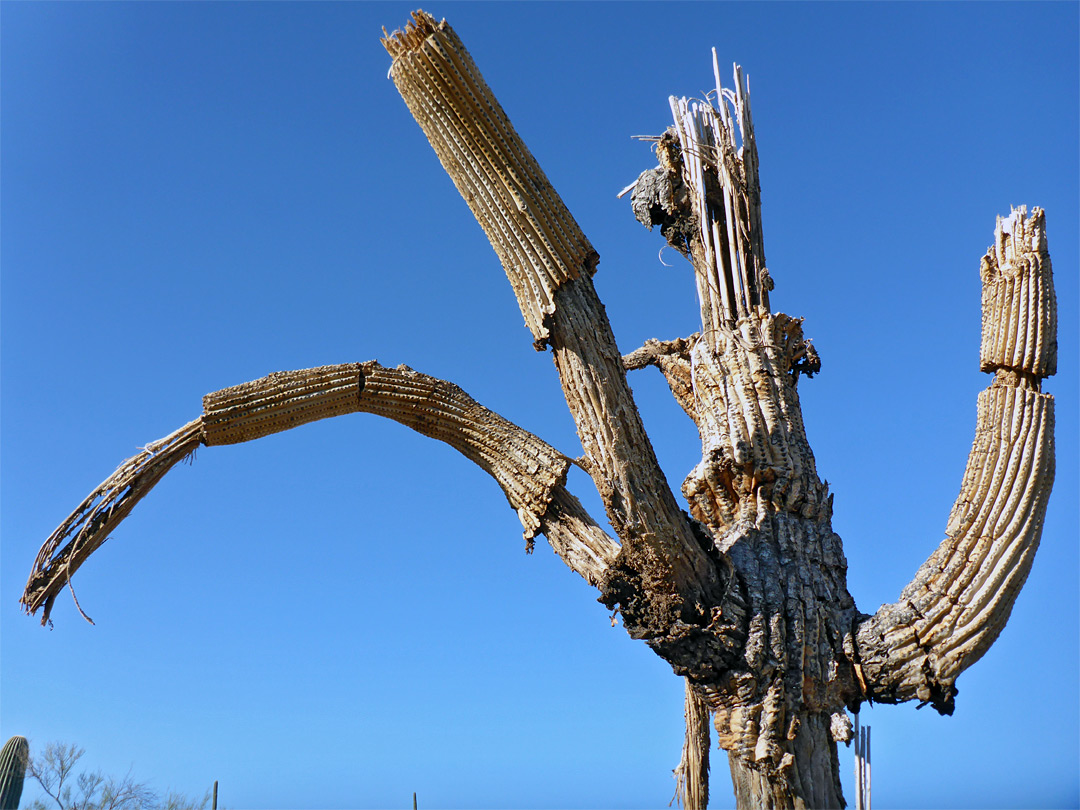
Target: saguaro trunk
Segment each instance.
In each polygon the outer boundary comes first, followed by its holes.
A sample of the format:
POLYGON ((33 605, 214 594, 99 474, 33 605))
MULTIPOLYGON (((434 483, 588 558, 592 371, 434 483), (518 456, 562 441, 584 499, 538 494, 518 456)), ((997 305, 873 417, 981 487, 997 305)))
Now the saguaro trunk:
POLYGON ((816 353, 803 337, 800 320, 768 311, 768 294, 772 285, 764 260, 756 152, 747 90, 737 68, 734 92, 722 87, 716 70, 718 108, 706 103, 671 99, 676 125, 656 142, 660 165, 638 178, 631 201, 638 216, 648 227, 659 224, 668 241, 690 259, 697 279, 702 332, 665 353, 661 366, 702 437, 702 459, 682 484, 693 517, 708 533, 716 550, 735 571, 746 620, 744 645, 721 678, 699 684, 712 711, 720 745, 727 749, 738 799, 742 807, 843 806, 834 736, 846 740, 847 724, 832 721, 860 696, 852 662, 855 607, 846 587, 846 564, 839 538, 831 530, 831 498, 817 473, 802 421, 796 386, 800 375, 817 370, 816 353))
POLYGON ((697 281, 701 330, 685 338, 652 341, 622 357, 592 282, 600 258, 509 121, 456 33, 445 23, 418 11, 404 30, 385 37, 393 81, 503 263, 537 350, 550 348, 584 453, 572 461, 540 439, 474 401, 457 386, 408 369, 349 363, 272 375, 205 396, 201 416, 121 465, 45 542, 21 599, 29 613, 43 609, 43 622, 74 572, 167 471, 197 448, 248 441, 318 419, 361 411, 386 416, 454 447, 494 477, 522 522, 529 545, 542 532, 566 564, 597 588, 600 602, 619 612, 630 635, 643 641, 685 679, 687 731, 677 775, 683 804, 694 810, 707 806, 711 725, 728 757, 739 808, 843 808, 836 744, 853 738, 847 713, 865 701, 921 700, 948 714, 953 710, 956 676, 981 656, 1000 632, 1032 562, 1053 477, 1053 399, 1041 391, 1041 380, 1056 370, 1056 313, 1043 212, 1020 209, 998 224, 994 246, 983 261, 983 368, 996 378, 979 399, 976 440, 944 541, 894 603, 869 616, 859 613, 847 589, 843 544, 831 528, 832 498, 818 474, 802 420, 797 383, 821 369, 818 355, 803 335, 801 319, 772 311, 763 237, 757 155, 747 84, 737 66, 732 89, 722 86, 714 52, 715 102, 669 99, 675 124, 655 140, 658 163, 627 189, 635 216, 688 258, 697 281), (702 457, 681 486, 689 515, 667 485, 633 400, 626 372, 656 365, 700 434, 702 457), (570 463, 582 466, 594 481, 618 541, 609 536, 565 487, 570 463))

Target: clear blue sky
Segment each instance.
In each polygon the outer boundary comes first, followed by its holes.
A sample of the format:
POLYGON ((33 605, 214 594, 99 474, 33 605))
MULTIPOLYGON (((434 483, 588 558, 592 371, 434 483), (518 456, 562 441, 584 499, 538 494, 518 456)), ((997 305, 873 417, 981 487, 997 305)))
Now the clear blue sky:
MULTIPOLYGON (((376 358, 445 378, 572 456, 580 450, 549 358, 536 353, 495 256, 393 88, 378 33, 405 23, 410 4, 31 3, 0 3, 2 219, 2 517, 0 734, 80 743, 90 765, 195 793, 220 779, 222 803, 234 808, 407 807, 415 790, 422 807, 665 808, 682 736, 682 686, 663 662, 609 621, 591 589, 543 546, 526 557, 517 519, 492 481, 448 448, 370 415, 352 415, 241 446, 201 449, 193 466, 176 467, 74 579, 92 628, 62 595, 51 632, 21 614, 17 601, 38 546, 79 501, 124 458, 200 414, 202 394, 281 370, 376 358)), ((850 590, 865 613, 892 599, 941 538, 973 436, 976 395, 990 380, 978 371, 980 259, 1009 204, 1045 207, 1060 305, 1060 374, 1046 385, 1057 398, 1058 473, 1040 551, 1009 625, 989 655, 960 678, 955 717, 888 705, 863 712, 874 728, 874 803, 883 807, 1077 807, 1078 789, 1077 314, 1078 220, 1078 5, 1053 4, 437 4, 424 8, 454 25, 525 139, 602 256, 597 281, 623 350, 698 328, 690 269, 638 224, 616 192, 655 162, 646 144, 630 139, 668 126, 668 94, 699 95, 711 85, 710 46, 750 73, 761 165, 766 250, 777 310, 804 317, 823 359, 823 373, 801 386, 805 419, 820 471, 835 491, 835 527, 846 543, 850 590)), ((632 375, 641 410, 675 489, 700 455, 695 432, 653 371, 632 375)), ((725 755, 714 761, 714 807, 732 803, 725 755)), ((850 750, 842 750, 845 790, 851 799, 850 750)), ((570 487, 588 497, 591 484, 579 473, 570 487)))

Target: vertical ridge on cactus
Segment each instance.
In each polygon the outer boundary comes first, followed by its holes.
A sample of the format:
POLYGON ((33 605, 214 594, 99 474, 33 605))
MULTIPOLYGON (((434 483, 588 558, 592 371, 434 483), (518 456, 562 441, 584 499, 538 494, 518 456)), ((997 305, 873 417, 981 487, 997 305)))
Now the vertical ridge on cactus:
POLYGON ((29 761, 29 748, 27 738, 20 736, 12 736, 0 750, 0 810, 17 810, 23 789, 25 775, 29 761))

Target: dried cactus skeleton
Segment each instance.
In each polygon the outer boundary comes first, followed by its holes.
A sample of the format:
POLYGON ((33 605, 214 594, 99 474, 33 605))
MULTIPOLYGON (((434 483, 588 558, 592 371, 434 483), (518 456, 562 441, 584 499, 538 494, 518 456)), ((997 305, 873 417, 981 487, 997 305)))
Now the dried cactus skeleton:
POLYGON ((770 311, 749 86, 736 67, 733 90, 722 87, 714 52, 715 98, 670 100, 675 124, 656 141, 658 164, 628 188, 636 217, 691 260, 701 307, 701 331, 621 356, 592 282, 599 257, 512 126, 451 26, 419 11, 405 28, 382 39, 393 60, 390 76, 503 263, 537 349, 550 348, 584 449, 577 462, 596 482, 615 540, 565 487, 570 460, 539 438, 479 405, 457 386, 410 370, 359 362, 277 374, 205 396, 202 416, 128 460, 80 505, 41 548, 21 602, 30 614, 42 609, 43 623, 74 572, 167 471, 199 447, 248 441, 326 417, 359 411, 380 414, 452 446, 495 478, 522 522, 527 542, 543 533, 566 564, 598 589, 602 603, 619 612, 630 635, 644 641, 685 679, 687 735, 677 774, 685 807, 707 806, 710 724, 728 755, 740 807, 843 807, 835 743, 852 739, 846 713, 868 700, 886 703, 917 700, 951 714, 957 675, 983 655, 1001 631, 1032 563, 1053 479, 1053 398, 1041 391, 1041 380, 1056 371, 1056 311, 1043 211, 1020 208, 998 221, 994 244, 983 261, 982 369, 996 376, 979 398, 976 437, 945 539, 895 601, 870 617, 858 611, 847 589, 844 548, 831 527, 832 501, 805 436, 797 390, 798 378, 821 367, 798 319, 770 311), (626 371, 656 365, 701 435, 702 459, 682 484, 689 517, 667 486, 627 385, 626 371))

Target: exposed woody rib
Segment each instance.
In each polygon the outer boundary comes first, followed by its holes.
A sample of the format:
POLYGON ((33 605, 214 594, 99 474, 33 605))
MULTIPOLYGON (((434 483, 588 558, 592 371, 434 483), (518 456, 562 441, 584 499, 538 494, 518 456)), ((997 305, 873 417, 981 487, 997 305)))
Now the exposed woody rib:
POLYGON ((737 64, 734 68, 735 90, 722 88, 714 48, 713 61, 716 90, 716 107, 705 101, 669 98, 681 157, 672 168, 680 170, 682 184, 688 191, 691 218, 697 226, 690 241, 701 309, 703 335, 707 340, 723 327, 754 313, 759 308, 768 311, 770 282, 765 263, 761 219, 757 153, 751 117, 748 86, 737 64))
POLYGON ((619 551, 619 546, 599 525, 585 509, 577 498, 566 489, 565 485, 559 485, 552 489, 550 502, 544 516, 542 530, 556 554, 574 571, 583 577, 593 586, 600 587, 604 584, 604 575, 613 563, 619 551))
POLYGON ((1054 398, 1038 391, 1041 378, 1053 372, 1056 362, 1056 315, 1042 211, 1036 208, 1029 220, 1023 207, 998 224, 995 243, 982 262, 983 316, 982 369, 997 372, 993 385, 979 395, 976 434, 959 495, 949 519, 945 539, 903 590, 897 602, 883 607, 857 629, 858 648, 870 698, 887 703, 916 699, 933 704, 941 713, 952 713, 956 677, 984 654, 1003 629, 1035 555, 1054 476, 1054 398))
POLYGON ((708 807, 711 736, 711 713, 707 702, 688 679, 684 679, 685 694, 684 703, 685 737, 680 761, 674 773, 677 784, 676 800, 680 801, 684 810, 704 810, 708 807))
POLYGON ((124 461, 117 470, 102 482, 49 537, 39 550, 30 576, 20 601, 26 612, 33 615, 40 607, 43 611, 41 623, 47 625, 55 599, 85 560, 107 540, 110 534, 175 464, 193 455, 202 440, 202 420, 196 419, 164 438, 148 444, 136 455, 124 461))
POLYGON ((700 593, 719 589, 711 563, 704 556, 661 471, 627 383, 624 367, 604 310, 589 279, 581 279, 562 288, 557 299, 563 304, 553 320, 553 349, 563 391, 591 467, 590 472, 605 503, 608 518, 625 546, 645 543, 656 563, 666 568, 666 572, 654 571, 657 576, 670 577, 683 593, 700 593))
POLYGON ((390 369, 369 361, 274 374, 205 396, 203 416, 121 464, 48 539, 39 552, 21 601, 28 613, 44 608, 42 623, 47 623, 54 600, 83 562, 108 539, 109 535, 171 467, 194 452, 200 443, 212 446, 250 441, 317 420, 356 411, 384 416, 452 446, 491 475, 500 486, 522 522, 528 542, 539 532, 548 533, 553 547, 570 568, 597 586, 620 550, 564 487, 569 460, 537 437, 478 404, 456 385, 401 367, 390 369))

